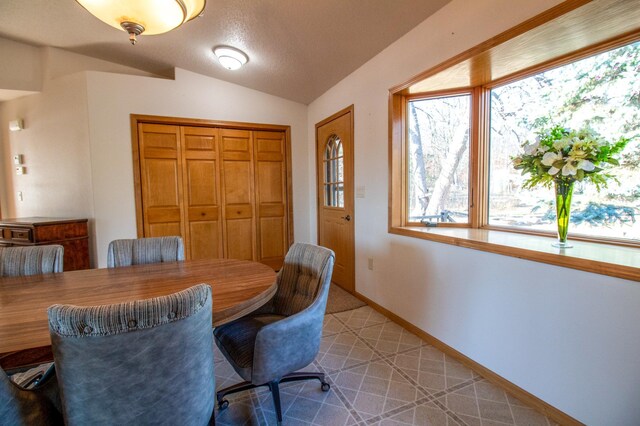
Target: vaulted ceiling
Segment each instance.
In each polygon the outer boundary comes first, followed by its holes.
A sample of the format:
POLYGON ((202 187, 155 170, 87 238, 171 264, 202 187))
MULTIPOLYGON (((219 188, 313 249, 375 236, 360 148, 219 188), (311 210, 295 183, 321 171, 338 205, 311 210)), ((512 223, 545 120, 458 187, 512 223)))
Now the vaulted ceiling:
POLYGON ((446 0, 208 0, 204 15, 167 34, 141 37, 135 47, 129 43, 127 34, 110 27, 91 15, 73 0, 1 0, 0 5, 0 37, 39 46, 51 46, 147 71, 162 76, 172 76, 174 66, 303 103, 309 103, 450 1, 446 0), (218 45, 231 45, 244 51, 250 58, 249 63, 237 71, 228 71, 216 63, 211 48, 218 45))

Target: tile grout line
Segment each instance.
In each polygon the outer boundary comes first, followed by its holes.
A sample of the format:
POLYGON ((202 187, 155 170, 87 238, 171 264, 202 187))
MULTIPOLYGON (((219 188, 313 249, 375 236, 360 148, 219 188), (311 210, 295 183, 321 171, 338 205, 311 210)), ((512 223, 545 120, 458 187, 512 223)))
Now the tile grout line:
MULTIPOLYGON (((359 335, 358 331, 376 326, 382 325, 389 321, 362 327, 355 329, 340 318, 334 317, 344 325, 347 330, 376 354, 380 360, 384 362, 411 384, 420 392, 427 396, 422 399, 426 400, 422 403, 433 402, 438 402, 437 406, 449 416, 462 425, 466 425, 466 423, 441 403, 437 399, 482 380, 484 379, 474 371, 470 369, 477 376, 457 384, 436 393, 432 393, 415 381, 396 365, 392 358, 398 355, 422 348, 429 345, 421 339, 422 344, 414 348, 410 348, 386 355, 382 354, 371 344, 359 335)), ((405 411, 413 407, 408 406, 397 413, 394 409, 376 416, 381 420, 405 411)), ((445 358, 443 362, 445 370, 444 376, 446 381, 446 353, 445 358)), ((482 423, 482 418, 480 415, 478 406, 478 417, 482 423)), ((380 340, 379 336, 375 342, 380 340)), ((372 358, 369 363, 374 361, 372 358)))
MULTIPOLYGON (((431 393, 422 386, 416 382, 396 365, 390 358, 399 354, 403 354, 426 346, 421 339, 422 344, 414 348, 410 348, 387 355, 384 355, 380 352, 372 345, 360 336, 358 332, 339 318, 337 318, 348 330, 348 331, 364 344, 371 349, 374 354, 378 355, 379 359, 391 367, 395 372, 399 374, 421 393, 425 396, 418 401, 424 401, 419 404, 415 401, 406 405, 389 411, 376 416, 382 420, 429 402, 435 399, 434 398, 431 393), (398 408, 401 410, 397 411, 398 408)), ((384 324, 389 321, 362 327, 357 330, 359 330, 384 324)), ((445 415, 447 415, 446 410, 445 411, 445 415)), ((373 361, 372 359, 369 363, 373 361)))
MULTIPOLYGON (((413 350, 416 350, 426 345, 423 344, 415 348, 411 348, 395 353, 390 354, 385 356, 374 347, 368 342, 364 339, 360 337, 358 333, 353 330, 346 323, 345 325, 355 336, 359 340, 368 347, 376 354, 379 356, 380 360, 384 361, 389 365, 406 380, 415 387, 422 393, 426 396, 431 395, 431 392, 427 391, 424 387, 415 381, 397 366, 396 367, 395 363, 389 359, 399 354, 403 354, 413 350)), ((368 328, 366 327, 362 327, 361 329, 368 328)), ((376 326, 372 325, 371 327, 376 326)))
POLYGON ((459 424, 463 426, 467 426, 467 423, 465 422, 461 419, 453 412, 447 407, 438 400, 433 400, 434 404, 444 411, 446 415, 450 417, 459 424))
MULTIPOLYGON (((363 420, 355 408, 351 404, 346 397, 342 392, 337 386, 332 386, 331 388, 336 394, 353 419, 359 424, 363 420)), ((330 376, 341 372, 347 368, 343 368, 336 372, 331 372, 325 368, 318 362, 315 360, 311 363, 314 363, 325 375, 325 380, 330 381, 330 376)), ((352 335, 356 333, 351 332, 352 335)), ((343 333, 341 332, 336 334, 343 333)))

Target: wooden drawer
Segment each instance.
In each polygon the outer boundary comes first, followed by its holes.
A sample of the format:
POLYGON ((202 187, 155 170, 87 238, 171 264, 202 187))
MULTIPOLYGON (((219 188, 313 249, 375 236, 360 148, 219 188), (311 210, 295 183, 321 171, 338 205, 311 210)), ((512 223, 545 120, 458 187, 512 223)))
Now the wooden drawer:
POLYGON ((60 241, 75 238, 87 237, 88 233, 86 221, 83 223, 72 223, 49 225, 42 225, 35 228, 37 242, 60 241))
POLYGON ((31 229, 25 228, 2 228, 2 240, 9 241, 19 243, 29 243, 33 241, 31 229))

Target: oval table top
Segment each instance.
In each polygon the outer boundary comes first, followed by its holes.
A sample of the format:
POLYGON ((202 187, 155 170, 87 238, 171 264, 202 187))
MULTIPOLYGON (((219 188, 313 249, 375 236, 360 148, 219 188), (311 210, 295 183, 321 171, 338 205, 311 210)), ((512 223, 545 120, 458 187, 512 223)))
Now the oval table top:
POLYGON ((50 346, 47 313, 47 308, 54 304, 71 304, 81 306, 103 305, 150 298, 170 294, 201 283, 211 284, 212 290, 213 314, 213 325, 219 325, 240 317, 260 307, 272 297, 277 288, 275 273, 272 268, 256 262, 228 259, 208 259, 140 265, 119 268, 82 270, 53 274, 0 278, 0 354, 50 346))

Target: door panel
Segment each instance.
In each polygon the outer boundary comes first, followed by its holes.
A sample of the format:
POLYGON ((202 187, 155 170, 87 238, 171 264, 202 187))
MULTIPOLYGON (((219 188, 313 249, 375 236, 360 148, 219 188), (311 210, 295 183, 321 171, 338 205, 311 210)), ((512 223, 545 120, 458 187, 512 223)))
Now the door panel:
POLYGON ((350 107, 326 119, 316 125, 316 137, 318 225, 318 241, 320 245, 330 248, 335 252, 336 256, 332 281, 351 292, 355 292, 355 268, 354 225, 355 219, 353 192, 353 108, 350 107))
POLYGON ((204 221, 190 221, 190 233, 191 259, 218 258, 223 258, 221 249, 222 243, 219 230, 220 221, 204 221))
POLYGON ((252 206, 252 169, 250 160, 229 160, 225 157, 223 161, 225 181, 230 183, 224 187, 225 201, 225 205, 238 204, 252 206))
POLYGON ((250 217, 250 219, 237 219, 227 220, 227 235, 231 236, 227 241, 227 258, 246 260, 254 260, 254 248, 252 244, 248 244, 248 242, 253 241, 253 234, 254 230, 253 221, 250 217))
POLYGON ((145 218, 144 225, 145 236, 152 237, 174 235, 185 236, 183 219, 182 200, 182 174, 180 164, 180 134, 178 126, 148 124, 142 124, 139 128, 141 177, 143 214, 145 218))
POLYGON ((147 205, 150 207, 167 207, 179 205, 178 173, 178 168, 177 159, 158 159, 148 158, 146 166, 146 181, 151 188, 163 190, 150 191, 147 198, 147 205))
POLYGON ((175 236, 180 234, 180 223, 159 223, 155 224, 149 224, 149 234, 155 237, 168 236, 175 236))
POLYGON ((190 259, 214 258, 223 257, 223 231, 220 204, 218 145, 218 130, 213 128, 197 127, 181 127, 181 136, 183 144, 183 154, 184 193, 186 232, 185 256, 190 259))
POLYGON ((257 227, 258 233, 258 260, 276 269, 282 266, 288 247, 287 240, 287 209, 285 204, 287 188, 285 137, 284 132, 273 132, 261 131, 254 133, 255 156, 256 162, 256 178, 255 182, 256 194, 256 207, 258 219, 257 227))
POLYGON ((223 199, 224 208, 223 215, 226 250, 226 257, 230 258, 250 260, 256 260, 256 232, 254 195, 254 177, 252 139, 252 131, 221 129, 220 136, 222 147, 221 156, 223 199))
POLYGON ((285 230, 284 222, 282 218, 278 217, 267 217, 261 219, 261 240, 266 242, 261 245, 261 251, 260 255, 262 259, 272 259, 278 257, 283 257, 283 252, 282 248, 285 244, 283 237, 285 230))

